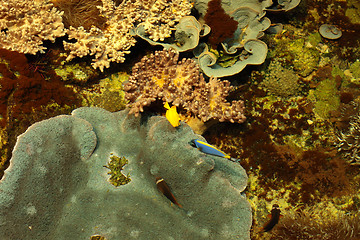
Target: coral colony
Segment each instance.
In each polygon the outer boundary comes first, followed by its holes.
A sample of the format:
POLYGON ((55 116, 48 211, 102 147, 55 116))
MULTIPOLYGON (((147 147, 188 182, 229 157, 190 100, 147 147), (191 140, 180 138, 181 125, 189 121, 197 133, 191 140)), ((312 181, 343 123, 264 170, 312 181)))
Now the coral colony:
POLYGON ((360 6, 356 1, 325 0, 319 1, 281 0, 4 0, 0 0, 0 239, 80 239, 103 240, 126 239, 252 240, 289 239, 359 239, 360 177, 360 6))

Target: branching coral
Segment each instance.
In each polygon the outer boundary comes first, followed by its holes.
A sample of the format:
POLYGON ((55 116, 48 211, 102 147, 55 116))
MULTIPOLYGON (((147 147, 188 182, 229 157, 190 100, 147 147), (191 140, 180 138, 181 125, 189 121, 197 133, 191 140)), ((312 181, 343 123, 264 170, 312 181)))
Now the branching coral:
POLYGON ((226 81, 220 81, 215 78, 211 78, 208 83, 200 73, 198 65, 192 59, 184 59, 178 61, 179 55, 172 50, 165 51, 157 51, 156 53, 144 58, 134 66, 132 75, 127 83, 124 84, 125 98, 130 101, 129 105, 131 109, 131 113, 137 115, 142 112, 144 107, 149 105, 156 100, 161 100, 183 108, 192 113, 204 122, 214 118, 220 121, 243 122, 245 119, 243 101, 234 101, 230 104, 225 99, 231 89, 230 82, 226 81))
POLYGON ((62 20, 62 13, 55 8, 53 6, 49 1, 29 0, 20 1, 18 0, 0 0, 0 48, 3 48, 24 53, 36 54, 38 51, 43 52, 45 48, 42 44, 44 40, 48 40, 55 41, 55 38, 65 35, 64 27, 62 20))
POLYGON ((91 27, 93 25, 101 29, 103 29, 105 25, 106 19, 102 16, 101 16, 99 11, 98 6, 102 6, 102 0, 70 0, 72 1, 66 0, 51 0, 56 8, 64 12, 62 18, 63 16, 63 22, 66 28, 68 28, 71 26, 77 28, 83 26, 88 31, 91 27))
POLYGON ((106 19, 106 29, 101 29, 93 25, 90 30, 86 30, 83 26, 76 28, 71 26, 67 33, 70 39, 78 40, 74 43, 64 42, 65 49, 71 51, 67 59, 69 61, 76 57, 83 57, 87 55, 92 55, 95 57, 92 64, 93 68, 99 68, 102 72, 104 68, 108 68, 111 62, 115 62, 122 63, 125 59, 125 54, 128 54, 131 46, 135 45, 136 41, 130 32, 134 27, 141 24, 145 28, 145 33, 149 35, 149 38, 155 41, 170 37, 174 24, 179 21, 181 17, 190 14, 191 4, 186 0, 178 0, 169 2, 157 0, 141 1, 133 1, 129 0, 123 1, 118 7, 112 0, 102 0, 102 6, 98 7, 100 11, 100 15, 106 19))

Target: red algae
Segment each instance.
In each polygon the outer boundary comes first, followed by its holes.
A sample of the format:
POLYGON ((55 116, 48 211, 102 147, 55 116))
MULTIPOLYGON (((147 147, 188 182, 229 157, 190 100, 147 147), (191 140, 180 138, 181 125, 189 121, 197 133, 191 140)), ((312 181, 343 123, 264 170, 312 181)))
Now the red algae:
POLYGON ((209 42, 213 48, 216 48, 218 44, 219 44, 226 39, 233 37, 236 30, 238 26, 238 22, 236 21, 227 14, 226 14, 224 10, 221 6, 221 0, 211 0, 208 4, 208 9, 206 14, 204 17, 205 21, 211 28, 211 30, 209 38, 209 42))

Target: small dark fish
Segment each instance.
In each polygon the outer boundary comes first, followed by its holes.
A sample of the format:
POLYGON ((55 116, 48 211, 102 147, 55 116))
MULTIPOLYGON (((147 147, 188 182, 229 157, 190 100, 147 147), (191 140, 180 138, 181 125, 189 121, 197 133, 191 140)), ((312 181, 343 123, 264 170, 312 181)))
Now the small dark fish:
POLYGON ((274 227, 279 221, 280 217, 281 217, 279 205, 275 204, 272 207, 271 213, 270 216, 270 220, 263 226, 262 231, 265 232, 271 231, 274 227))
POLYGON ((171 202, 175 204, 181 208, 182 208, 182 205, 178 203, 175 197, 172 193, 169 186, 167 184, 164 180, 163 178, 157 177, 156 179, 156 183, 158 190, 164 194, 171 202))

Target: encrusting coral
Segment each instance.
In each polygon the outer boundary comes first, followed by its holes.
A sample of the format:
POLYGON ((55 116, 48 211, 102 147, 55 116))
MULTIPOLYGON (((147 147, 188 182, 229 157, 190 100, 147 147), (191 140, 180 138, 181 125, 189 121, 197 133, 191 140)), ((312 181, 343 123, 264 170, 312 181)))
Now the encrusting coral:
POLYGON ((195 61, 186 58, 178 61, 180 55, 171 50, 162 50, 145 57, 133 67, 132 74, 127 82, 124 83, 125 99, 129 101, 130 113, 137 115, 145 110, 143 108, 158 100, 171 103, 190 112, 200 119, 205 122, 211 119, 216 119, 220 121, 226 121, 242 123, 245 119, 244 112, 244 105, 242 100, 232 101, 231 104, 225 99, 232 88, 229 81, 225 80, 221 81, 215 78, 211 78, 207 83, 203 76, 199 71, 199 67, 195 61))
POLYGON ((17 0, 0 0, 0 48, 3 48, 24 53, 34 54, 38 52, 43 53, 46 48, 42 46, 43 40, 49 40, 54 42, 56 38, 65 35, 64 25, 62 21, 62 12, 58 11, 48 0, 43 1, 37 0, 25 0, 21 1, 17 0))
MULTIPOLYGON (((150 239, 227 240, 248 240, 251 223, 251 208, 243 193, 247 184, 247 175, 241 166, 222 158, 205 154, 188 144, 193 139, 204 139, 194 133, 188 125, 183 123, 175 130, 164 117, 154 116, 147 119, 128 114, 128 110, 112 113, 100 108, 81 108, 73 111, 72 115, 63 115, 36 123, 18 138, 9 167, 0 183, 0 225, 1 239, 51 239, 63 240, 74 239, 89 239, 93 236, 101 236, 107 239, 133 239, 146 240, 150 239), (128 161, 121 173, 125 175, 131 174, 131 181, 126 184, 116 187, 111 184, 113 179, 108 174, 109 170, 105 167, 110 156, 124 156, 128 161), (156 180, 157 176, 163 178, 182 207, 175 205, 157 189, 156 180)), ((115 172, 118 178, 120 170, 116 163, 115 172)))

